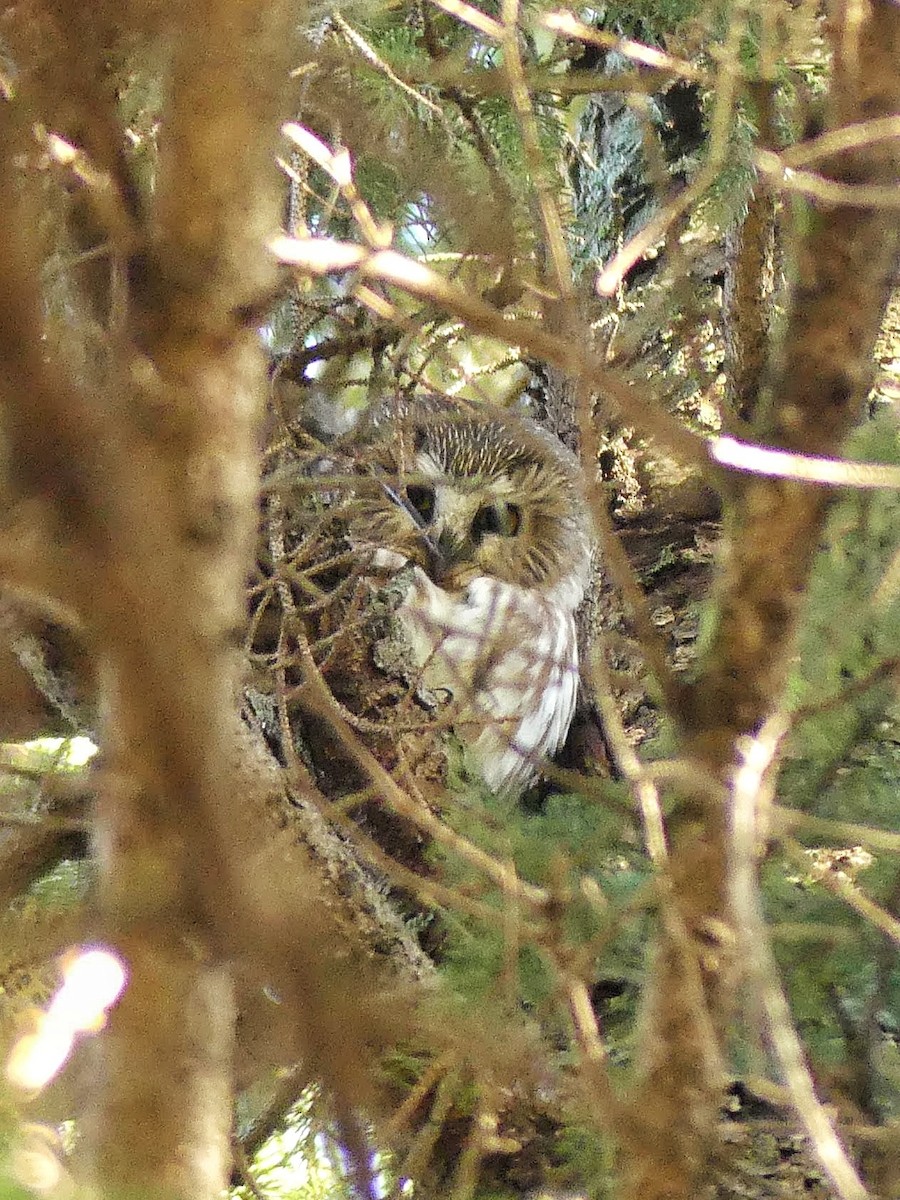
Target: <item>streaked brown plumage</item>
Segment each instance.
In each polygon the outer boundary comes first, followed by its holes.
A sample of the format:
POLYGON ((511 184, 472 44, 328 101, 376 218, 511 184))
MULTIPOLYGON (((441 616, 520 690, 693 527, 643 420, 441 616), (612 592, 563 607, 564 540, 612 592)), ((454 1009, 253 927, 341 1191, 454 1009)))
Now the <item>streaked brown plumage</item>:
POLYGON ((399 611, 425 687, 451 696, 456 729, 478 771, 493 790, 506 793, 520 792, 534 778, 542 760, 562 746, 574 711, 578 674, 574 615, 589 579, 592 538, 579 465, 559 442, 534 422, 485 406, 459 405, 428 398, 408 405, 391 420, 377 419, 371 461, 379 485, 360 497, 350 536, 384 570, 416 565, 412 583, 399 611))

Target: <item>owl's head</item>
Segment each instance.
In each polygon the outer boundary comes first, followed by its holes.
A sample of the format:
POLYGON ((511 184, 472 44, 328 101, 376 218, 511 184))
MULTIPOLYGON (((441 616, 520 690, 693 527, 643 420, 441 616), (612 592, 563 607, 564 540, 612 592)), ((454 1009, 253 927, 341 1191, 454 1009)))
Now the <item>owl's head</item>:
POLYGON ((449 591, 461 590, 480 575, 548 593, 567 582, 577 588, 579 600, 588 574, 591 537, 579 466, 573 456, 550 434, 532 422, 488 408, 433 410, 428 406, 420 413, 413 406, 391 438, 382 443, 382 502, 366 504, 370 540, 419 565, 438 585, 449 591))

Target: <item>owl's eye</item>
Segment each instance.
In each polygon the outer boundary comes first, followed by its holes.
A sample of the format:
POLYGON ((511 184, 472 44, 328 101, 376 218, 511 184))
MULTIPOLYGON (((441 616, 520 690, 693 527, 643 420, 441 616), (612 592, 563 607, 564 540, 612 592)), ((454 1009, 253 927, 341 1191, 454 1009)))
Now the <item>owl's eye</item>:
POLYGON ((514 537, 518 532, 521 521, 521 511, 518 505, 504 502, 483 505, 477 510, 471 526, 473 539, 477 542, 487 533, 505 537, 514 537))
POLYGON ((433 517, 435 506, 435 493, 433 488, 423 485, 409 485, 406 489, 406 497, 409 503, 424 523, 428 524, 433 517))

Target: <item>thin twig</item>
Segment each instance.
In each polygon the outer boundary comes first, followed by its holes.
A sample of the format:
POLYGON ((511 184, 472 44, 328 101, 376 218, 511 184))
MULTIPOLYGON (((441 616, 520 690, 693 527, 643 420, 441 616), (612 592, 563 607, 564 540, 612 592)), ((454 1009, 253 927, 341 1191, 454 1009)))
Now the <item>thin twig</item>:
POLYGON ((771 721, 756 738, 749 740, 744 750, 743 763, 735 775, 731 825, 729 877, 734 924, 741 941, 748 976, 755 987, 767 1019, 767 1034, 784 1076, 794 1109, 810 1138, 814 1150, 842 1200, 867 1200, 869 1195, 837 1135, 818 1096, 780 979, 763 910, 757 875, 758 812, 772 784, 772 769, 783 734, 783 718, 771 721))

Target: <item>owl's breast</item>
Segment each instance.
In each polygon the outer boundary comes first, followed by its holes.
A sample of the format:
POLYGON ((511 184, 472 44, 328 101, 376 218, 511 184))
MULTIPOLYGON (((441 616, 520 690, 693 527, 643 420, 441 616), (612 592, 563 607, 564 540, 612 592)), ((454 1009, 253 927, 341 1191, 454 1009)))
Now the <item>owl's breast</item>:
POLYGON ((564 741, 574 711, 578 678, 577 646, 573 610, 532 589, 525 589, 488 577, 478 577, 459 593, 442 590, 417 568, 409 591, 398 611, 425 687, 449 695, 456 733, 470 749, 473 762, 491 789, 500 792, 520 792, 534 779, 542 759, 556 752, 564 741))

